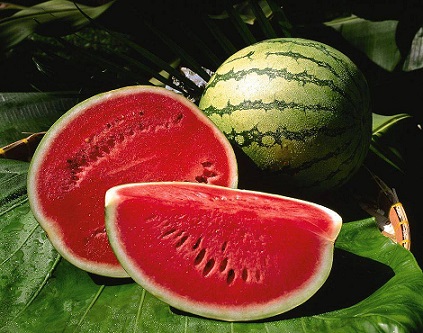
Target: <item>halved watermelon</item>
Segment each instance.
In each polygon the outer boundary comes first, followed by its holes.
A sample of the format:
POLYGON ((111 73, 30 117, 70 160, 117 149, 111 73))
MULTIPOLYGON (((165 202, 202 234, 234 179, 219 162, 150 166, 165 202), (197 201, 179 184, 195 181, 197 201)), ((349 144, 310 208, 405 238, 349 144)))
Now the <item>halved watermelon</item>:
POLYGON ((63 257, 81 269, 101 275, 116 277, 127 276, 115 256, 108 242, 104 224, 104 196, 107 189, 123 183, 174 180, 205 183, 233 187, 237 185, 237 167, 234 153, 227 139, 195 105, 184 97, 166 89, 150 86, 130 86, 93 96, 72 108, 57 121, 44 136, 32 159, 28 176, 28 193, 30 205, 36 218, 47 233, 51 242, 63 257))
POLYGON ((231 321, 255 320, 272 316, 289 310, 306 301, 324 284, 332 268, 334 243, 340 231, 342 219, 336 212, 314 203, 278 195, 235 189, 212 185, 176 182, 126 184, 109 189, 106 193, 106 229, 111 244, 121 264, 132 278, 148 291, 177 309, 206 317, 231 321))

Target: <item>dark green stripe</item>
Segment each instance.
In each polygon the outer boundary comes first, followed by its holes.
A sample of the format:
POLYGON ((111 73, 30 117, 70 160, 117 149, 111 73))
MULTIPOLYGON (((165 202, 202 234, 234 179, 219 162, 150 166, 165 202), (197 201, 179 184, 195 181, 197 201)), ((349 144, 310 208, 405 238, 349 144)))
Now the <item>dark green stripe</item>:
MULTIPOLYGON (((279 171, 272 172, 277 176, 278 175, 285 176, 300 177, 302 172, 306 172, 310 168, 315 165, 322 162, 326 162, 332 159, 336 159, 343 155, 341 154, 349 148, 349 144, 345 144, 340 146, 334 151, 332 151, 326 154, 302 164, 301 166, 294 168, 287 166, 282 167, 279 171)), ((352 176, 356 170, 356 168, 352 169, 346 168, 351 170, 340 178, 340 169, 334 170, 330 173, 326 174, 324 178, 317 179, 313 182, 302 186, 303 189, 310 188, 319 187, 322 183, 335 181, 334 187, 340 184, 344 183, 344 181, 352 176)), ((346 158, 341 164, 346 164, 355 163, 355 159, 353 157, 356 155, 353 153, 346 158)), ((362 146, 358 145, 357 144, 356 149, 362 146)))
MULTIPOLYGON (((285 140, 304 142, 318 135, 323 135, 329 137, 340 137, 349 131, 356 132, 356 127, 353 125, 349 126, 337 128, 316 127, 299 131, 291 131, 284 127, 279 127, 274 131, 261 132, 257 126, 249 130, 238 132, 233 129, 230 133, 224 133, 230 141, 234 142, 241 147, 247 147, 254 143, 255 143, 259 146, 267 148, 276 144, 283 145, 285 140), (262 143, 262 139, 269 136, 274 139, 273 145, 267 145, 262 143), (235 139, 241 136, 243 139, 243 143, 241 144, 235 139)), ((338 155, 341 152, 337 152, 338 155)))
POLYGON ((203 109, 204 113, 210 116, 214 114, 218 114, 220 115, 227 114, 231 114, 236 111, 253 110, 266 110, 264 111, 273 110, 277 110, 282 111, 286 109, 290 109, 304 111, 327 112, 336 113, 338 109, 331 107, 324 106, 319 104, 312 104, 314 105, 292 102, 286 102, 282 100, 277 100, 267 103, 262 102, 262 100, 258 100, 254 101, 245 100, 239 104, 234 105, 228 103, 224 109, 219 109, 211 105, 203 109))
MULTIPOLYGON (((315 182, 311 183, 306 187, 303 188, 309 188, 318 187, 323 183, 328 182, 332 182, 336 180, 334 184, 333 183, 333 187, 336 187, 341 184, 345 183, 345 181, 351 178, 356 171, 359 166, 358 164, 357 167, 353 168, 347 167, 348 172, 341 177, 340 174, 340 169, 334 170, 330 173, 326 175, 326 177, 320 179, 316 179, 315 182)), ((352 157, 355 156, 353 152, 353 154, 349 155, 351 156, 340 163, 343 165, 348 165, 352 163, 356 164, 356 160, 352 157)), ((355 147, 357 148, 360 146, 358 145, 355 147)))
POLYGON ((314 84, 320 87, 327 87, 340 95, 350 102, 354 109, 358 109, 355 100, 339 87, 331 80, 327 79, 322 79, 310 74, 305 70, 300 73, 294 74, 290 72, 285 68, 281 69, 267 68, 262 69, 254 68, 250 69, 246 70, 235 71, 232 69, 228 72, 224 74, 215 73, 212 79, 208 84, 204 92, 205 95, 209 89, 213 89, 218 83, 227 81, 231 79, 238 81, 242 80, 248 75, 253 73, 259 75, 267 76, 271 79, 275 79, 282 78, 288 81, 295 81, 304 86, 305 84, 309 83, 314 84))
MULTIPOLYGON (((340 63, 343 69, 354 83, 356 88, 362 99, 364 98, 363 94, 363 90, 367 90, 367 83, 362 79, 365 77, 362 77, 358 78, 355 70, 351 71, 356 65, 352 62, 348 62, 339 56, 339 53, 342 54, 339 50, 333 51, 322 44, 311 42, 313 41, 302 42, 299 40, 282 40, 278 41, 274 40, 267 43, 275 43, 284 44, 286 43, 298 45, 304 47, 311 48, 316 50, 335 60, 336 62, 340 63)), ((358 72, 360 70, 357 68, 358 72)))
POLYGON ((247 53, 247 54, 237 57, 232 58, 225 61, 225 64, 231 63, 235 61, 237 61, 241 59, 245 59, 248 58, 251 62, 253 59, 253 57, 255 53, 256 52, 252 50, 247 53))

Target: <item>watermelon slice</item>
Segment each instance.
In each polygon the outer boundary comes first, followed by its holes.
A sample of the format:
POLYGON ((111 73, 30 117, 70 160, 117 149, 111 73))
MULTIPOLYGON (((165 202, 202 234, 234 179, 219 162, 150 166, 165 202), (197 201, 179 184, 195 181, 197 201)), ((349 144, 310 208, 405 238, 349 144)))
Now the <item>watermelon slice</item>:
POLYGON ((173 182, 126 184, 109 189, 105 196, 106 214, 106 229, 111 245, 123 267, 134 280, 151 293, 179 310, 210 318, 231 321, 242 321, 262 319, 288 311, 309 299, 324 283, 328 277, 332 266, 334 243, 340 231, 342 219, 336 212, 314 203, 277 195, 204 184, 173 182))
POLYGON ((31 161, 28 177, 28 196, 33 213, 57 250, 65 259, 82 269, 96 274, 114 277, 128 277, 120 265, 108 242, 104 222, 104 197, 106 190, 113 186, 130 182, 165 181, 181 181, 205 183, 233 187, 237 186, 237 167, 234 153, 228 141, 212 122, 191 102, 182 96, 166 89, 150 86, 130 86, 93 96, 72 108, 57 121, 44 136, 31 161))

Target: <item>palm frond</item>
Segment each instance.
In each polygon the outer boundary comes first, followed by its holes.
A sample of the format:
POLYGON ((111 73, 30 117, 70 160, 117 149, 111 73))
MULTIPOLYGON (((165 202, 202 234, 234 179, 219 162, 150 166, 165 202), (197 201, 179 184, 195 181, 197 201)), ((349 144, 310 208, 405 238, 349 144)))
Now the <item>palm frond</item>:
POLYGON ((283 37, 292 37, 295 35, 293 26, 288 19, 282 7, 278 4, 276 0, 266 0, 271 10, 273 19, 278 23, 274 25, 277 27, 278 36, 283 37))
POLYGON ((227 57, 228 57, 237 51, 236 47, 222 30, 219 26, 214 19, 210 18, 209 15, 203 15, 203 21, 210 32, 214 37, 218 44, 223 50, 227 57))
POLYGON ((276 32, 273 28, 271 24, 269 19, 267 18, 260 5, 258 1, 250 0, 251 7, 254 14, 256 18, 256 20, 264 34, 265 38, 269 38, 268 39, 277 37, 277 33, 276 32))
MULTIPOLYGON (((16 45, 35 32, 49 35, 68 34, 85 26, 89 23, 72 1, 62 0, 51 0, 29 7, 13 7, 21 9, 10 16, 0 19, 0 51, 9 49, 16 45)), ((79 5, 91 18, 97 18, 109 8, 113 4, 115 0, 113 0, 102 5, 95 7, 83 5, 79 5)))
POLYGON ((239 12, 235 9, 233 5, 229 4, 226 6, 226 10, 229 18, 232 23, 242 39, 246 45, 254 44, 254 43, 258 41, 256 39, 241 16, 239 12))

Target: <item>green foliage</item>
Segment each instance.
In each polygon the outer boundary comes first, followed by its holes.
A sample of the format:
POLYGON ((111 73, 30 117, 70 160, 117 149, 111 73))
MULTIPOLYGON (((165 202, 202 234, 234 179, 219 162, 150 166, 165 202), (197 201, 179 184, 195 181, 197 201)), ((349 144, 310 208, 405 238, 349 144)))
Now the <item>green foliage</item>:
POLYGON ((73 266, 58 256, 30 211, 25 191, 25 175, 28 167, 27 163, 2 159, 0 163, 0 214, 2 218, 0 225, 0 320, 2 324, 0 332, 119 332, 275 332, 355 332, 359 331, 400 332, 413 332, 423 328, 423 300, 419 293, 423 287, 423 274, 411 253, 380 234, 373 219, 345 223, 336 242, 334 268, 325 286, 307 302, 290 313, 259 322, 245 323, 231 323, 209 320, 176 311, 147 293, 139 286, 129 280, 114 280, 91 275, 73 266), (359 280, 360 285, 348 286, 348 276, 359 280))
POLYGON ((386 116, 373 113, 373 131, 371 145, 370 150, 375 154, 391 166, 401 172, 403 172, 404 168, 404 159, 400 152, 394 147, 388 143, 385 139, 396 125, 402 120, 412 117, 408 114, 399 114, 391 116, 386 116))
POLYGON ((33 92, 31 93, 0 93, 0 120, 0 146, 4 146, 18 140, 22 139, 30 134, 48 130, 52 123, 78 101, 80 97, 74 94, 66 93, 57 94, 53 93, 41 93, 33 92))
POLYGON ((10 5, 9 8, 6 4, 6 8, 19 9, 15 13, 0 20, 0 51, 3 49, 8 49, 16 45, 35 32, 40 34, 55 35, 61 35, 68 34, 80 29, 91 22, 80 12, 82 11, 93 18, 97 17, 107 10, 114 1, 111 1, 102 6, 94 7, 80 5, 76 6, 74 2, 63 0, 51 0, 29 7, 23 7, 10 5))
MULTIPOLYGON (((423 330, 422 272, 415 259, 421 260, 422 237, 420 199, 413 193, 421 190, 422 181, 420 156, 422 147, 421 49, 415 47, 422 40, 417 33, 421 27, 422 7, 417 0, 405 4, 399 0, 387 6, 382 2, 327 1, 317 2, 267 0, 257 1, 233 1, 233 8, 226 1, 202 2, 161 0, 145 6, 145 2, 110 2, 94 7, 69 1, 53 0, 29 7, 8 4, 0 9, 0 148, 32 133, 47 130, 55 120, 75 103, 93 94, 126 85, 150 82, 179 90, 196 100, 203 89, 184 75, 182 68, 187 67, 198 72, 206 82, 210 72, 237 50, 252 42, 275 36, 311 38, 331 45, 349 56, 365 74, 371 90, 374 121, 372 148, 365 165, 396 189, 409 217, 412 239, 411 253, 382 237, 371 219, 346 223, 336 244, 334 270, 325 288, 303 306, 284 316, 263 322, 243 324, 211 321, 176 312, 129 281, 105 280, 78 270, 59 257, 36 222, 27 203, 25 183, 27 163, 0 158, 0 332, 137 332, 290 332, 373 332, 419 332, 423 330)), ((349 216, 350 202, 336 192, 332 197, 340 204, 343 217, 349 216)), ((366 184, 359 183, 355 186, 363 191, 366 184)))

